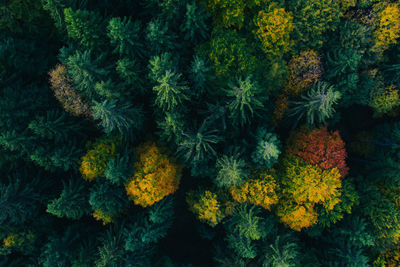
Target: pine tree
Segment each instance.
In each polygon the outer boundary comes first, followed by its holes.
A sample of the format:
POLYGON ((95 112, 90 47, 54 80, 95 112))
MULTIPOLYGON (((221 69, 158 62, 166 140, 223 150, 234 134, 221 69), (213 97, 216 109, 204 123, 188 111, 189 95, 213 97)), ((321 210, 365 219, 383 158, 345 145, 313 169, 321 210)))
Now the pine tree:
POLYGON ((240 78, 234 83, 228 83, 229 88, 224 91, 228 99, 227 103, 227 107, 230 112, 230 118, 233 119, 234 123, 243 126, 246 124, 250 123, 252 118, 256 115, 258 110, 264 107, 263 101, 267 99, 263 96, 261 87, 259 86, 257 82, 253 80, 251 76, 248 76, 244 79, 240 78))
POLYGON ((258 128, 256 135, 256 141, 257 143, 254 151, 251 155, 253 162, 260 167, 265 168, 270 168, 276 163, 281 152, 280 150, 281 144, 276 134, 270 133, 264 128, 258 128))
POLYGON ((283 236, 277 235, 273 244, 271 244, 266 248, 264 258, 262 262, 262 266, 265 267, 292 266, 297 266, 300 257, 299 248, 296 242, 295 242, 290 234, 288 234, 283 236))
POLYGON ((29 123, 28 128, 36 135, 42 138, 51 139, 58 141, 65 141, 69 139, 73 135, 82 137, 85 129, 85 127, 82 122, 76 121, 68 117, 65 113, 58 110, 48 110, 45 116, 36 116, 34 120, 29 123))
POLYGON ((118 133, 124 137, 130 137, 134 136, 134 131, 139 131, 141 130, 144 118, 144 115, 140 107, 134 107, 128 103, 121 103, 114 99, 109 100, 105 100, 101 102, 93 101, 92 112, 94 120, 100 120, 99 125, 103 130, 107 134, 113 134, 118 133))
POLYGON ((126 183, 128 179, 128 177, 132 176, 133 172, 133 166, 131 166, 132 161, 130 156, 128 156, 126 152, 122 154, 119 154, 115 159, 111 159, 107 162, 107 166, 104 172, 104 175, 107 180, 113 184, 117 185, 121 185, 126 183))
POLYGON ((216 163, 216 168, 218 172, 214 182, 215 182, 218 187, 222 187, 239 186, 247 179, 248 173, 245 161, 244 161, 238 157, 240 156, 236 154, 231 156, 227 156, 225 155, 218 159, 216 163))
POLYGON ((102 68, 100 65, 103 59, 102 55, 96 58, 98 59, 92 59, 93 56, 89 50, 85 50, 82 54, 78 49, 74 54, 68 57, 67 62, 67 70, 70 77, 74 85, 86 96, 90 99, 95 96, 95 92, 94 88, 96 83, 106 79, 109 72, 106 68, 102 68))
POLYGON ((108 30, 107 34, 110 39, 112 45, 115 46, 114 52, 115 52, 121 55, 126 55, 132 58, 142 58, 145 53, 144 44, 143 44, 140 32, 142 27, 140 21, 137 20, 132 23, 131 18, 123 18, 112 18, 109 22, 107 29, 108 30))
POLYGON ((101 46, 104 39, 104 25, 103 18, 97 13, 92 11, 76 9, 75 11, 71 8, 65 8, 64 11, 64 18, 69 38, 76 39, 85 48, 92 49, 101 46))
POLYGON ((8 183, 4 182, 0 182, 0 210, 2 211, 0 214, 0 220, 1 224, 22 224, 31 219, 38 216, 39 206, 41 198, 39 193, 36 188, 37 188, 37 181, 34 180, 30 182, 25 181, 21 178, 21 174, 16 173, 15 175, 9 176, 8 183))
POLYGON ((331 117, 335 111, 333 106, 337 103, 341 96, 340 92, 334 90, 333 86, 325 82, 317 82, 308 90, 307 94, 303 94, 301 97, 301 100, 291 102, 295 106, 290 109, 289 116, 296 116, 296 124, 303 118, 305 118, 309 126, 312 126, 316 124, 321 124, 325 123, 327 119, 331 117))
POLYGON ((128 198, 127 198, 123 187, 119 187, 114 185, 107 181, 103 182, 98 181, 90 190, 89 203, 93 211, 94 210, 98 210, 105 214, 109 214, 112 217, 116 216, 120 214, 127 208, 128 204, 128 198))
POLYGON ((90 207, 88 203, 88 191, 85 186, 81 180, 71 179, 67 182, 63 181, 63 188, 59 197, 49 202, 47 206, 47 212, 61 218, 63 217, 73 219, 80 219, 83 215, 88 215, 90 211, 90 207))
POLYGON ((177 48, 178 44, 177 43, 177 35, 170 31, 169 32, 169 27, 168 23, 158 18, 151 21, 147 24, 146 31, 146 39, 153 54, 158 54, 164 51, 171 51, 177 48))
POLYGON ((189 162, 192 164, 205 160, 211 157, 216 156, 216 152, 214 148, 215 144, 218 144, 222 139, 217 135, 217 130, 208 130, 208 122, 204 120, 200 127, 197 131, 187 133, 183 133, 183 139, 178 146, 177 153, 183 158, 185 162, 189 162))
POLYGON ((194 1, 193 1, 186 4, 186 12, 183 23, 181 24, 180 29, 185 35, 184 36, 185 40, 187 40, 195 44, 199 43, 200 41, 205 40, 208 36, 208 32, 209 28, 208 27, 207 22, 209 15, 201 4, 198 4, 194 1))
POLYGON ((156 93, 155 104, 163 110, 166 111, 172 111, 178 107, 178 106, 182 105, 183 101, 189 100, 188 92, 189 88, 186 83, 182 81, 182 75, 177 73, 172 72, 168 70, 157 79, 157 85, 153 86, 153 91, 156 93))

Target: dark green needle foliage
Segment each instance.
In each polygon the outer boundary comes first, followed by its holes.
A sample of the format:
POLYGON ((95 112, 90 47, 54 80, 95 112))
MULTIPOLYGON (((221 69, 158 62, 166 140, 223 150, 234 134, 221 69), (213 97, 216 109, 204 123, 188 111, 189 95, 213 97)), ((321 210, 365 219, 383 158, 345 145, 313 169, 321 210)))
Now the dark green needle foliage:
POLYGON ((229 83, 228 89, 224 90, 227 97, 227 107, 230 112, 229 117, 233 120, 234 124, 242 126, 251 122, 252 118, 256 115, 259 109, 263 108, 263 101, 267 99, 263 98, 262 89, 255 80, 253 80, 251 76, 248 76, 244 79, 239 77, 235 82, 229 83))
POLYGON ((159 129, 158 134, 160 138, 169 142, 172 141, 176 144, 177 144, 181 141, 183 136, 183 132, 185 128, 185 121, 183 115, 180 113, 174 113, 166 112, 163 118, 164 119, 157 120, 157 125, 159 129))
POLYGON ((291 102, 293 106, 290 111, 290 116, 296 117, 296 121, 299 122, 304 118, 309 126, 319 125, 325 123, 327 119, 333 116, 334 112, 335 112, 334 105, 337 104, 341 96, 340 92, 336 91, 333 86, 325 82, 317 82, 308 90, 306 94, 303 94, 299 100, 291 102))
POLYGON ((193 60, 190 66, 190 77, 193 83, 193 89, 195 89, 195 93, 194 93, 196 97, 200 97, 201 96, 207 91, 208 83, 212 78, 211 73, 211 67, 209 66, 207 61, 201 57, 195 55, 193 60))
POLYGON ((50 236, 48 241, 42 246, 42 251, 40 255, 40 262, 43 266, 47 267, 58 266, 62 267, 71 266, 71 263, 76 253, 75 249, 79 239, 79 232, 76 231, 76 227, 68 227, 62 235, 58 236, 50 236))
POLYGON ((192 1, 186 4, 186 11, 184 21, 180 27, 180 30, 185 34, 184 36, 185 40, 191 41, 192 43, 196 44, 200 41, 205 40, 208 36, 209 27, 206 23, 209 17, 209 15, 205 10, 203 5, 199 5, 196 1, 192 1))
POLYGON ((116 64, 116 68, 115 68, 117 73, 121 78, 128 86, 133 87, 133 91, 141 94, 145 93, 147 88, 144 87, 144 83, 142 79, 141 80, 141 75, 143 75, 140 65, 137 60, 132 59, 125 58, 118 60, 116 64))
POLYGON ((83 92, 86 96, 91 97, 95 96, 94 88, 96 83, 101 81, 105 79, 109 73, 109 71, 101 67, 100 63, 103 59, 102 56, 94 58, 94 57, 88 49, 83 52, 77 50, 73 55, 69 56, 67 60, 68 72, 76 88, 83 92))
POLYGON ((276 236, 275 241, 271 244, 265 249, 265 254, 263 258, 262 266, 267 267, 284 267, 297 266, 299 263, 300 255, 299 251, 299 247, 294 238, 289 234, 281 236, 280 235, 276 236))
POLYGON ((63 188, 61 192, 59 197, 50 201, 47 206, 47 212, 60 218, 65 217, 65 218, 76 219, 76 220, 82 218, 82 216, 90 214, 90 207, 88 201, 88 191, 84 184, 82 179, 71 179, 67 182, 63 181, 63 188))
POLYGON ((128 156, 127 153, 122 154, 118 155, 116 159, 111 159, 107 162, 107 166, 104 172, 104 175, 107 180, 113 184, 117 185, 121 185, 126 183, 129 177, 131 177, 133 173, 133 167, 131 163, 131 157, 128 156))
POLYGON ((226 240, 229 248, 230 248, 238 255, 244 258, 255 258, 257 255, 257 248, 255 240, 259 240, 265 237, 268 233, 268 228, 265 221, 260 215, 261 211, 259 207, 258 207, 245 204, 238 207, 230 219, 226 221, 227 236, 226 240))
POLYGON ((110 39, 111 44, 115 47, 114 53, 115 52, 121 55, 125 55, 130 56, 134 58, 137 57, 139 58, 143 56, 145 50, 144 45, 141 40, 141 34, 140 36, 141 29, 141 25, 140 21, 133 21, 129 18, 123 17, 125 18, 112 18, 109 22, 107 29, 107 34, 110 39))
POLYGON ((78 41, 84 48, 88 48, 90 49, 98 46, 100 42, 104 42, 104 23, 102 17, 97 13, 92 11, 77 9, 79 10, 74 10, 71 8, 65 8, 64 11, 64 18, 68 35, 71 38, 78 41))
POLYGON ((193 164, 216 156, 215 144, 216 145, 222 140, 220 136, 217 135, 218 131, 216 130, 209 130, 208 121, 203 121, 200 127, 197 131, 192 131, 188 133, 183 133, 183 140, 179 143, 177 151, 184 161, 193 164))
POLYGON ((22 224, 28 220, 32 219, 34 215, 37 216, 38 209, 40 202, 39 202, 41 198, 39 192, 35 191, 35 187, 37 186, 34 181, 26 183, 20 176, 20 174, 14 174, 8 178, 8 182, 0 182, 0 210, 2 211, 0 214, 0 224, 22 224))
POLYGON ((89 203, 93 210, 100 210, 103 212, 101 213, 117 215, 123 212, 127 208, 128 204, 128 200, 125 196, 124 188, 114 185, 107 181, 99 182, 90 189, 89 203))
POLYGON ((82 122, 77 121, 68 116, 65 112, 62 112, 58 110, 48 110, 45 116, 36 116, 34 120, 29 123, 28 128, 36 135, 42 138, 53 139, 60 141, 64 141, 68 139, 70 135, 75 135, 82 136, 85 129, 85 127, 82 122))
POLYGON ((144 115, 140 107, 134 107, 129 103, 122 103, 115 99, 105 100, 101 102, 93 101, 92 112, 94 120, 99 120, 99 125, 103 130, 107 134, 118 133, 125 137, 132 136, 135 130, 142 128, 143 119, 144 115))
POLYGON ((168 23, 158 18, 158 19, 153 20, 148 23, 146 29, 146 39, 152 54, 158 54, 163 51, 169 51, 173 50, 178 47, 177 38, 177 34, 169 32, 169 27, 170 27, 168 23))

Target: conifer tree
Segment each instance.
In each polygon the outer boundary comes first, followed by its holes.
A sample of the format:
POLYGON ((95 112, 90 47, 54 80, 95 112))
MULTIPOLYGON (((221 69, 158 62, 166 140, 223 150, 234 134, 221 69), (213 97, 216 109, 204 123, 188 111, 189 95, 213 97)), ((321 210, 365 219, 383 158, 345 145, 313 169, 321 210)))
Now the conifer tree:
POLYGON ((126 55, 132 58, 142 58, 144 55, 144 45, 141 39, 140 30, 141 32, 141 23, 137 20, 133 22, 130 18, 123 17, 125 18, 112 18, 109 22, 107 29, 108 30, 107 34, 110 39, 111 44, 115 46, 115 52, 121 55, 126 55))
POLYGON ((230 117, 234 122, 236 124, 243 126, 246 124, 250 123, 252 118, 256 115, 258 110, 264 107, 263 102, 266 99, 262 93, 262 89, 257 82, 253 80, 251 76, 248 76, 244 79, 240 78, 233 82, 228 84, 229 89, 223 90, 226 94, 227 98, 227 107, 230 112, 230 117))
POLYGON ((303 118, 305 118, 309 126, 311 126, 325 123, 327 119, 331 117, 335 111, 333 106, 337 103, 341 96, 340 92, 334 90, 333 86, 327 83, 323 82, 317 82, 308 90, 307 94, 303 94, 301 97, 301 100, 291 102, 295 106, 290 109, 290 116, 296 116, 296 124, 303 118))
POLYGON ((75 179, 71 179, 67 182, 63 181, 63 188, 59 197, 49 202, 47 206, 47 212, 61 218, 63 217, 73 219, 79 219, 83 216, 89 214, 90 210, 88 199, 88 191, 82 181, 75 179))
POLYGON ((246 167, 246 163, 236 155, 228 156, 225 155, 218 159, 216 163, 216 168, 218 172, 214 182, 215 182, 218 187, 222 187, 239 186, 247 179, 248 173, 246 167))
POLYGON ((172 71, 168 70, 160 76, 157 80, 157 84, 153 88, 153 90, 156 94, 155 104, 165 111, 172 111, 182 104, 184 100, 189 100, 188 92, 189 88, 183 80, 182 82, 182 75, 178 73, 170 72, 172 71))
POLYGON ((124 137, 129 137, 134 136, 134 131, 138 131, 141 130, 144 118, 143 112, 140 107, 134 107, 129 103, 122 103, 115 99, 105 100, 101 102, 93 101, 92 112, 94 120, 100 120, 98 125, 102 127, 104 132, 107 134, 119 134, 124 137))
POLYGON ((70 38, 75 39, 85 48, 92 49, 100 46, 104 39, 104 23, 102 17, 98 13, 91 11, 78 9, 74 10, 71 8, 65 8, 64 11, 64 18, 68 35, 70 38))

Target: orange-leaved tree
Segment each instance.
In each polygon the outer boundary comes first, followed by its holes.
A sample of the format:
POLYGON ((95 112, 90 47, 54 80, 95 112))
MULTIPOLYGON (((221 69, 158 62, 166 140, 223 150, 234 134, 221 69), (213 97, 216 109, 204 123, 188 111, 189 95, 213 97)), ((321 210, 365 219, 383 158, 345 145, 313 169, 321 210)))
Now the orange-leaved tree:
POLYGON ((138 161, 134 163, 135 171, 133 177, 130 178, 126 186, 126 190, 129 198, 133 200, 135 204, 145 207, 150 206, 161 200, 168 195, 173 194, 178 189, 182 173, 182 166, 178 164, 175 158, 169 156, 167 151, 162 149, 152 142, 146 142, 140 145, 137 148, 138 161))
POLYGON ((336 167, 339 171, 342 177, 346 176, 348 172, 348 168, 345 161, 347 155, 344 142, 341 137, 338 131, 332 132, 328 131, 327 127, 323 127, 319 129, 315 129, 310 131, 305 127, 293 133, 289 139, 287 149, 287 154, 297 157, 309 164, 316 165, 323 170, 328 170, 336 167))

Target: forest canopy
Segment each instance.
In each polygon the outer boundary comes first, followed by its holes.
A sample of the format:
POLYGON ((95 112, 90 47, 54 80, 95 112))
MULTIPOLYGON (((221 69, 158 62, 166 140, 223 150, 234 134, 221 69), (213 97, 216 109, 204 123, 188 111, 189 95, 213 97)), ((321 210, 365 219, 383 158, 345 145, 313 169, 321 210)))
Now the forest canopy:
POLYGON ((0 7, 0 266, 13 267, 144 267, 148 266, 295 267, 363 266, 384 267, 400 266, 400 0, 6 0, 2 0, 0 7))

